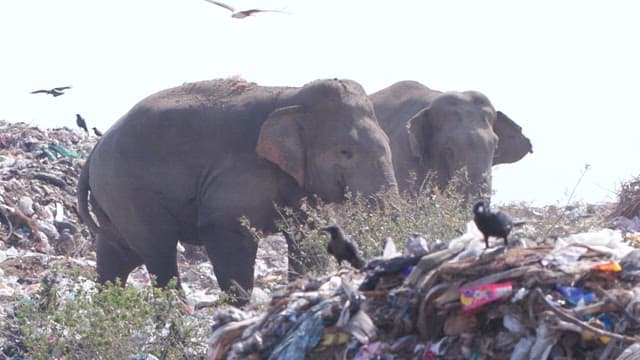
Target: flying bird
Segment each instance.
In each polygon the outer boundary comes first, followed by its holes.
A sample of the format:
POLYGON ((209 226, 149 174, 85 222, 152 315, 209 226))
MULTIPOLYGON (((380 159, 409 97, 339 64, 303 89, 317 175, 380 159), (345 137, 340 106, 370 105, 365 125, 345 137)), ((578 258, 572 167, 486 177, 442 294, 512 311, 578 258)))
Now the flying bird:
POLYGON ((77 126, 84 130, 88 135, 88 129, 85 120, 81 115, 77 114, 76 115, 76 122, 77 126))
POLYGON ((70 89, 72 87, 70 86, 65 86, 61 87, 56 87, 48 90, 44 89, 32 91, 31 94, 45 93, 53 96, 56 97, 64 94, 64 90, 70 89))
POLYGON ((358 253, 358 247, 351 237, 346 236, 341 228, 335 224, 331 226, 325 227, 318 229, 321 231, 330 234, 330 239, 327 245, 327 249, 328 253, 334 256, 338 262, 339 267, 344 259, 347 261, 355 268, 360 269, 364 267, 364 262, 358 253))
POLYGON ((232 12, 231 18, 242 19, 260 12, 275 12, 284 13, 283 11, 277 10, 250 9, 248 10, 238 11, 233 7, 224 3, 218 1, 208 0, 204 0, 208 2, 224 8, 232 12))
POLYGON ((508 236, 512 228, 515 226, 524 224, 524 222, 514 222, 508 214, 500 211, 495 212, 491 211, 488 205, 485 201, 479 201, 473 206, 474 221, 479 230, 483 234, 486 248, 489 248, 488 237, 493 236, 499 238, 503 238, 506 247, 508 243, 508 236))
POLYGON ((95 127, 92 128, 96 136, 100 137, 104 134, 100 131, 95 127))

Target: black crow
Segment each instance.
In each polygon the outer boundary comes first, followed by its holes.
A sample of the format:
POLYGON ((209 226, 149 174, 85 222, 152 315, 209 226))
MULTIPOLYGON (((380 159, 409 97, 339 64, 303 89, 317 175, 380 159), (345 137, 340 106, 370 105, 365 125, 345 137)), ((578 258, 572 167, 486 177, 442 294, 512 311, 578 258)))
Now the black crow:
POLYGON ((344 259, 349 262, 355 269, 360 269, 364 266, 364 262, 358 253, 358 247, 351 237, 346 236, 341 228, 336 225, 320 228, 319 230, 330 234, 330 239, 327 246, 328 253, 334 256, 340 266, 344 259))
POLYGON ((514 224, 514 223, 510 216, 505 213, 500 211, 496 212, 492 212, 489 208, 488 204, 484 201, 479 201, 473 206, 474 220, 477 227, 481 232, 483 234, 486 247, 487 249, 489 247, 488 238, 492 236, 499 238, 503 238, 505 246, 509 243, 507 238, 514 224))
POLYGON ((92 128, 96 136, 100 137, 104 134, 100 131, 95 127, 92 128))
POLYGON ((208 0, 204 0, 208 2, 224 8, 232 12, 232 18, 242 19, 257 13, 264 12, 277 12, 284 13, 283 11, 275 10, 270 10, 252 9, 240 11, 236 11, 234 7, 218 1, 208 0))
POLYGON ((31 94, 45 93, 53 96, 56 97, 64 94, 64 90, 69 89, 72 87, 70 86, 62 86, 64 87, 59 87, 53 88, 48 90, 44 89, 32 91, 31 94))
POLYGON ((76 115, 76 122, 77 126, 84 130, 88 135, 88 129, 85 120, 81 115, 77 114, 76 115))

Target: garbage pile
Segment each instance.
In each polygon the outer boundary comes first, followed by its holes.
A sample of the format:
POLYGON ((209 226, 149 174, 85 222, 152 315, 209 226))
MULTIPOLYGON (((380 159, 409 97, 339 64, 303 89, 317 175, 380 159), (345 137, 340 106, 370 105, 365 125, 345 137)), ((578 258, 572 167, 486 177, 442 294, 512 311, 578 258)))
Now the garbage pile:
POLYGON ((84 159, 95 143, 95 138, 90 138, 83 133, 66 128, 43 130, 24 123, 10 123, 0 120, 0 222, 2 226, 0 233, 0 248, 13 247, 17 249, 26 249, 48 254, 64 254, 74 256, 84 255, 89 250, 89 233, 79 224, 76 208, 76 182, 84 159))
POLYGON ((303 278, 274 294, 266 310, 241 310, 233 308, 219 310, 214 317, 213 332, 208 342, 208 359, 395 359, 632 359, 640 356, 640 250, 630 245, 619 230, 605 229, 561 238, 552 246, 484 248, 483 238, 473 223, 469 223, 465 234, 451 241, 447 249, 429 251, 425 254, 408 251, 395 257, 371 259, 361 273, 345 271, 318 278, 303 278))

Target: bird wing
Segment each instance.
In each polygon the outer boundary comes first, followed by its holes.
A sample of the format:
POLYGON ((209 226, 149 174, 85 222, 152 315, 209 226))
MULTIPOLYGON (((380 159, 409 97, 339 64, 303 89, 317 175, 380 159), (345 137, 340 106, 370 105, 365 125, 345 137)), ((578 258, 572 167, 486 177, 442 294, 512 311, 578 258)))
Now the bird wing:
POLYGON ((32 91, 31 94, 43 93, 47 93, 47 94, 51 91, 47 90, 35 90, 37 91, 32 91))
POLYGON ((503 212, 499 211, 500 212, 495 213, 496 218, 499 219, 500 223, 505 226, 508 225, 512 225, 513 221, 511 217, 507 214, 503 212))
POLYGON ((203 0, 205 1, 227 9, 231 11, 231 12, 235 12, 235 8, 234 8, 231 6, 224 3, 212 0, 203 0))
POLYGON ((327 243, 327 251, 330 255, 334 255, 334 253, 330 242, 328 245, 327 243))
POLYGON ((72 86, 65 86, 61 87, 56 87, 51 90, 59 91, 62 91, 68 89, 72 88, 70 87, 72 86))
MULTIPOLYGON (((273 10, 255 9, 250 9, 248 10, 240 11, 240 13, 244 14, 247 16, 249 16, 255 13, 266 12, 275 12, 284 13, 283 11, 277 10, 273 10)), ((209 0, 205 0, 207 1, 209 0)))

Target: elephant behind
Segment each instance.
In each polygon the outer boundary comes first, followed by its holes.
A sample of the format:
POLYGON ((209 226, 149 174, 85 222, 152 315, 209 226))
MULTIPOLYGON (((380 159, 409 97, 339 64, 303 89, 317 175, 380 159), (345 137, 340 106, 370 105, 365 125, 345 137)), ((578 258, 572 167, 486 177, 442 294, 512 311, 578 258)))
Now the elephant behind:
POLYGON ((413 173, 417 176, 417 183, 421 184, 429 172, 435 172, 437 185, 442 188, 448 184, 459 170, 466 169, 471 188, 465 189, 465 193, 489 197, 491 192, 491 167, 498 164, 516 162, 533 150, 530 140, 522 134, 522 128, 500 111, 496 111, 486 96, 476 91, 454 92, 442 92, 431 89, 415 81, 401 81, 370 95, 376 115, 383 129, 389 137, 393 156, 394 171, 401 191, 409 190, 414 182, 413 173))
POLYGON ((397 190, 388 138, 377 122, 371 103, 359 84, 348 80, 319 80, 300 87, 264 87, 238 80, 214 80, 187 84, 159 92, 142 100, 108 130, 96 145, 82 170, 78 185, 78 205, 80 217, 96 233, 97 269, 100 284, 120 278, 124 283, 134 267, 144 264, 160 286, 165 286, 173 276, 179 279, 176 258, 177 241, 204 245, 221 288, 228 292, 234 280, 245 289, 252 290, 257 245, 238 220, 245 215, 256 228, 275 232, 276 211, 273 205, 296 206, 302 197, 315 193, 328 202, 343 200, 345 188, 364 194, 372 194, 383 189, 397 190), (88 208, 89 201, 99 225, 92 218, 88 208))

